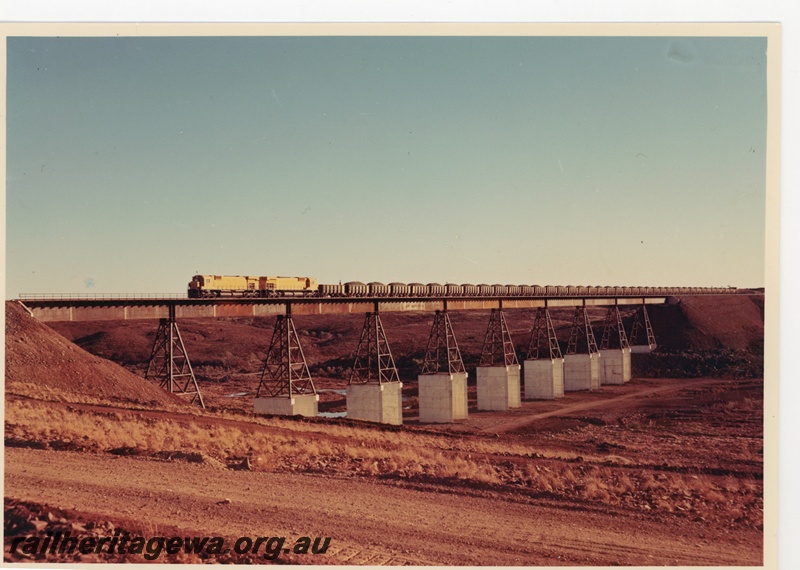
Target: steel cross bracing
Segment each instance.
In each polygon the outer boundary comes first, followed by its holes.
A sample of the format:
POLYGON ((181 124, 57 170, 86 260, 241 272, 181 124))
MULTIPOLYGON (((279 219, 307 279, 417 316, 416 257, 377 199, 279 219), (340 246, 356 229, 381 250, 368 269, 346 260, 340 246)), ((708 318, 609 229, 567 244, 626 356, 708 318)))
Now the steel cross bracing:
POLYGON ((617 331, 616 340, 618 340, 620 350, 629 348, 629 344, 622 321, 622 318, 618 306, 615 305, 608 308, 605 319, 601 340, 600 349, 605 350, 611 348, 611 341, 613 331, 617 331))
POLYGON ((654 334, 645 305, 643 303, 636 311, 634 314, 634 318, 629 339, 629 343, 631 346, 636 344, 637 338, 641 329, 645 330, 647 341, 647 345, 652 348, 656 346, 656 342, 654 334))
POLYGON ((262 388, 266 391, 268 396, 273 397, 285 396, 290 397, 296 394, 316 394, 312 379, 291 317, 290 310, 287 305, 287 315, 278 315, 257 391, 256 397, 260 397, 262 388))
POLYGON ((422 374, 435 374, 446 369, 450 374, 466 372, 447 311, 436 310, 425 356, 422 374))
POLYGON ((354 363, 349 382, 351 384, 381 383, 399 382, 399 377, 379 315, 376 302, 376 312, 366 313, 365 319, 355 357, 354 363))
POLYGON ((567 354, 577 354, 578 341, 581 335, 581 329, 584 329, 587 349, 587 353, 591 355, 599 352, 585 306, 583 307, 576 307, 575 311, 567 349, 567 354))
POLYGON ((174 317, 174 307, 170 306, 170 317, 166 319, 161 319, 154 342, 145 376, 146 380, 152 378, 158 380, 161 387, 172 393, 190 397, 190 404, 197 402, 201 408, 205 408, 200 390, 174 317))
POLYGON ((548 308, 538 308, 536 314, 532 330, 526 359, 539 359, 544 348, 548 347, 548 353, 551 360, 562 358, 562 354, 548 308))
POLYGON ((489 322, 484 340, 481 358, 479 366, 493 366, 499 363, 506 366, 518 364, 518 360, 502 309, 492 309, 489 322))

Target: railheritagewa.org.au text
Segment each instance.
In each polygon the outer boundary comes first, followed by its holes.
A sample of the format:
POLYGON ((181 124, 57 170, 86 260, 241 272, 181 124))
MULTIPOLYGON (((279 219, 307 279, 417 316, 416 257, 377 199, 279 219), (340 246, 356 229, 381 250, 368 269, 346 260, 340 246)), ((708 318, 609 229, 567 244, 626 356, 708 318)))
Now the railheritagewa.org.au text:
POLYGON ((325 555, 330 545, 331 537, 301 537, 293 540, 280 536, 239 537, 231 543, 222 537, 193 536, 151 537, 133 536, 129 533, 117 529, 111 537, 74 537, 68 532, 47 532, 45 536, 18 536, 11 540, 10 552, 31 555, 96 554, 141 555, 145 560, 152 561, 163 555, 192 554, 200 556, 212 556, 233 553, 241 555, 247 554, 260 556, 267 560, 274 560, 284 555, 325 555))

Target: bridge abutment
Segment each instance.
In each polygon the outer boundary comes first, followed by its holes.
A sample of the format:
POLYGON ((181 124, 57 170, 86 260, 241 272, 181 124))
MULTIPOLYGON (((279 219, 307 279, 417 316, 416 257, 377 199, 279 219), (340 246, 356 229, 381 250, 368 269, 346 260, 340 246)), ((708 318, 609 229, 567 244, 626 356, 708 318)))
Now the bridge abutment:
POLYGON ((619 385, 630 381, 631 377, 631 348, 625 348, 623 349, 614 349, 600 350, 600 381, 601 385, 619 385))
POLYGON ((450 423, 456 420, 468 419, 468 405, 467 376, 466 372, 452 373, 442 373, 419 375, 419 422, 424 423, 450 423))
POLYGON ((351 384, 347 386, 346 394, 347 416, 350 419, 393 425, 402 425, 403 421, 402 412, 402 383, 399 382, 351 384))
POLYGON ((521 406, 521 399, 520 364, 515 364, 506 366, 479 366, 476 373, 477 377, 477 409, 481 411, 503 411, 521 406))
POLYGON ((292 396, 264 397, 258 397, 254 398, 254 412, 258 414, 277 415, 285 415, 290 416, 297 415, 313 417, 318 415, 318 408, 319 396, 316 394, 297 394, 292 396))
POLYGON ((564 358, 556 359, 537 359, 524 361, 524 395, 526 399, 556 399, 564 397, 564 358))
POLYGON ((589 354, 569 354, 564 356, 564 391, 576 391, 595 390, 600 388, 600 353, 591 353, 589 354))

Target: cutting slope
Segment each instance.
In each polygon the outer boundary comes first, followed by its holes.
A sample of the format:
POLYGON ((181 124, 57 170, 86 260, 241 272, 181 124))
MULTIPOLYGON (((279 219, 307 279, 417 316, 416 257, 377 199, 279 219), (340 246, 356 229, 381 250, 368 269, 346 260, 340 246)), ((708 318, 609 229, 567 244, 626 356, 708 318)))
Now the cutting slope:
POLYGON ((764 316, 763 297, 740 295, 724 296, 690 296, 682 297, 677 305, 653 306, 648 309, 659 346, 678 349, 712 349, 721 348, 739 350, 752 350, 764 341, 764 316))
POLYGON ((90 399, 141 404, 150 406, 183 405, 182 400, 168 393, 155 384, 140 378, 116 364, 90 354, 30 316, 24 307, 15 302, 6 302, 6 365, 5 384, 7 393, 37 398, 55 398, 71 401, 78 401, 90 399))

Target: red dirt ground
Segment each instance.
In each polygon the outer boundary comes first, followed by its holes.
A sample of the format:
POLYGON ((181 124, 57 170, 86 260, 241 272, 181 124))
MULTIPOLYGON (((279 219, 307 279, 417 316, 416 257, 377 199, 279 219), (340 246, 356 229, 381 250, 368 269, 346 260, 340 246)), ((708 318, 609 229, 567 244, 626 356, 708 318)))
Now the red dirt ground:
MULTIPOLYGON (((115 528, 144 535, 331 536, 330 551, 312 558, 287 553, 280 561, 305 564, 438 565, 762 565, 764 529, 763 479, 764 475, 763 383, 761 379, 697 378, 686 379, 636 378, 623 386, 604 386, 596 392, 571 392, 558 401, 524 401, 522 408, 505 412, 471 412, 468 420, 446 425, 421 425, 416 419, 415 386, 408 382, 405 425, 401 428, 365 424, 344 419, 274 419, 265 424, 250 413, 254 376, 271 332, 272 319, 241 321, 189 321, 180 324, 189 352, 205 375, 201 380, 206 400, 227 414, 192 409, 116 364, 82 350, 11 303, 7 305, 6 346, 5 561, 143 561, 132 556, 41 557, 9 552, 13 536, 40 536, 67 528, 82 536, 108 536, 115 528), (139 443, 132 437, 127 451, 105 447, 103 432, 72 439, 69 422, 90 419, 99 426, 125 421, 147 430, 184 428, 200 435, 235 429, 246 441, 291 439, 300 451, 310 444, 318 454, 287 453, 270 459, 269 469, 240 470, 241 456, 207 456, 207 449, 192 450, 190 442, 166 443, 168 453, 134 452, 139 443), (438 467, 456 464, 483 466, 494 474, 490 483, 467 473, 453 478, 438 467), (432 444, 443 445, 436 461, 410 470, 402 463, 432 444), (25 413, 42 418, 47 427, 25 424, 25 413), (414 439, 407 450, 395 443, 394 434, 414 439), (369 434, 385 435, 385 445, 368 438, 369 434), (245 390, 248 396, 227 396, 245 390)), ((750 348, 763 336, 763 312, 751 297, 723 302, 718 317, 711 303, 695 298, 678 306, 658 308, 651 314, 657 337, 679 349, 694 346, 750 348), (671 330, 682 321, 689 332, 671 330)), ((347 349, 354 350, 361 322, 354 317, 296 320, 308 361, 322 373, 317 386, 342 389, 347 349)), ((58 323, 52 327, 89 349, 112 357, 135 371, 149 355, 154 323, 58 323)), ((426 315, 386 314, 384 321, 395 355, 423 352, 430 324, 426 315)), ((465 312, 452 318, 465 357, 480 352, 486 314, 465 312)), ((531 316, 520 311, 509 318, 516 342, 524 343, 531 316)), ((327 392, 322 406, 340 410, 345 402, 339 394, 327 392)), ((264 559, 230 554, 213 560, 264 563, 264 559)), ((190 557, 172 557, 171 562, 199 561, 190 557)))
POLYGON ((105 401, 130 403, 144 405, 168 405, 183 404, 178 398, 166 392, 153 383, 146 381, 111 362, 88 353, 30 316, 24 307, 14 302, 6 302, 6 345, 5 358, 6 366, 5 385, 6 393, 42 397, 45 393, 55 398, 65 394, 69 398, 88 397, 105 401))

